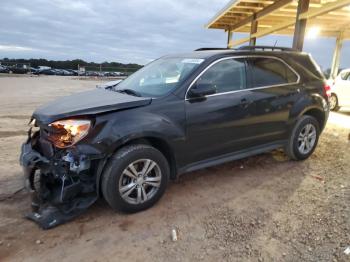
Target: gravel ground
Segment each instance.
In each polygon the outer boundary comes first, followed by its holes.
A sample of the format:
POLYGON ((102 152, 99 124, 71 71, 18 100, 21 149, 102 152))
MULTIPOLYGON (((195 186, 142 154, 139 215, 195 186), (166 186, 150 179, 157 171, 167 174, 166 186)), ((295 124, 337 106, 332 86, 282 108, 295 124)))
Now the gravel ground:
POLYGON ((308 160, 300 162, 290 161, 280 150, 183 175, 177 182, 171 182, 165 195, 155 207, 140 213, 129 215, 113 212, 102 199, 76 220, 48 231, 43 231, 31 222, 23 218, 23 214, 29 210, 28 194, 22 190, 21 170, 18 164, 19 147, 25 138, 26 124, 33 109, 40 104, 56 97, 91 88, 100 82, 80 80, 64 77, 1 77, 0 82, 0 158, 2 162, 0 169, 0 261, 191 261, 195 260, 212 261, 350 261, 350 257, 343 253, 350 244, 350 212, 349 208, 350 192, 350 152, 349 147, 350 111, 332 113, 315 152, 308 160), (171 241, 171 232, 174 228, 179 236, 177 242, 171 241))

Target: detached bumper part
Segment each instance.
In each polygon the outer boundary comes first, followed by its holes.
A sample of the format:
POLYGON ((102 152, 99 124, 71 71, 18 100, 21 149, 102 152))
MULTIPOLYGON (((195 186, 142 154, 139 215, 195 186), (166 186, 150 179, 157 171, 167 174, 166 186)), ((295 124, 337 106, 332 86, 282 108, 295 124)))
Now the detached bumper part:
POLYGON ((20 162, 24 171, 26 188, 32 193, 32 212, 26 215, 27 218, 35 222, 44 229, 49 229, 66 222, 76 217, 82 213, 97 200, 95 177, 87 172, 90 167, 90 160, 84 155, 75 156, 74 153, 68 151, 57 155, 49 159, 42 155, 32 147, 32 145, 29 140, 28 143, 23 144, 20 158, 20 162))
POLYGON ((96 196, 93 196, 80 199, 75 199, 75 200, 71 207, 67 207, 66 206, 67 210, 52 205, 42 206, 39 207, 38 211, 34 211, 29 213, 25 215, 25 217, 37 223, 41 228, 45 229, 49 229, 69 221, 83 213, 84 211, 96 201, 97 197, 96 196))

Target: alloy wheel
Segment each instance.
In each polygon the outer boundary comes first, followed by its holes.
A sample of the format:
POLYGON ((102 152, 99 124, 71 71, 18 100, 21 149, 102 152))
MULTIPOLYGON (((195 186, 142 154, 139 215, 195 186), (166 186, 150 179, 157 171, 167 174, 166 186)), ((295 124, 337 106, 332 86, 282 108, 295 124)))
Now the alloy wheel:
POLYGON ((335 109, 335 108, 337 105, 337 99, 333 94, 329 99, 329 105, 331 110, 335 109))
POLYGON ((313 148, 315 144, 317 136, 316 129, 316 127, 312 124, 308 123, 310 124, 308 124, 304 126, 299 134, 298 139, 298 149, 300 153, 304 154, 308 154, 313 148))
POLYGON ((119 191, 122 198, 127 202, 131 204, 141 204, 152 198, 156 194, 160 187, 161 183, 162 176, 160 167, 155 161, 148 159, 140 159, 133 162, 126 167, 122 173, 119 182, 119 191))

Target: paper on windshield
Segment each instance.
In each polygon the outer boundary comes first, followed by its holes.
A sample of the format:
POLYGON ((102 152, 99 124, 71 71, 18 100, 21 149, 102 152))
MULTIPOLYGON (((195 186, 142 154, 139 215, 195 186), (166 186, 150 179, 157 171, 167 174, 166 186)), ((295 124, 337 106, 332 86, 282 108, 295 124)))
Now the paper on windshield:
POLYGON ((184 59, 180 62, 185 63, 200 64, 205 60, 203 59, 184 59))

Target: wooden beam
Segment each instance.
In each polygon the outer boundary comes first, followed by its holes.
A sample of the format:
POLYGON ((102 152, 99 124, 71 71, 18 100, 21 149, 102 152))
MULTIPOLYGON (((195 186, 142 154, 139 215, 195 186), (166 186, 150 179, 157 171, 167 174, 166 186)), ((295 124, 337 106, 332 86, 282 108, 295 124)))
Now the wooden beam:
POLYGON ((230 30, 227 31, 228 36, 227 41, 227 48, 232 48, 231 44, 232 40, 232 31, 230 30))
POLYGON ((272 4, 275 2, 270 0, 265 1, 261 0, 241 0, 242 4, 243 2, 246 3, 250 3, 265 4, 272 4))
POLYGON ((249 38, 244 38, 234 41, 231 42, 231 46, 233 47, 247 42, 251 39, 248 37, 249 38))
POLYGON ((256 37, 256 38, 264 36, 274 32, 278 31, 282 29, 284 29, 290 26, 295 24, 295 21, 286 21, 288 22, 281 23, 278 25, 274 27, 272 27, 268 29, 258 32, 252 35, 252 37, 256 37))
POLYGON ((209 28, 223 16, 231 9, 236 5, 237 5, 237 0, 231 0, 228 4, 223 7, 214 17, 206 26, 206 28, 209 28))
MULTIPOLYGON (((276 10, 279 9, 292 2, 294 0, 280 0, 266 7, 262 10, 257 12, 255 15, 255 19, 258 20, 276 10)), ((254 15, 253 15, 246 18, 239 22, 235 25, 231 27, 231 30, 235 31, 243 26, 252 22, 254 18, 254 15)))
POLYGON ((331 71, 330 75, 334 80, 338 74, 340 62, 340 55, 344 38, 344 32, 340 32, 337 37, 336 42, 336 46, 333 55, 332 63, 331 67, 331 71))
POLYGON ((305 34, 307 20, 306 18, 302 19, 300 19, 300 15, 303 13, 307 12, 309 8, 309 1, 311 0, 299 0, 299 1, 297 9, 296 21, 293 39, 293 48, 297 50, 302 51, 304 42, 304 38, 305 34))
POLYGON ((323 5, 323 7, 319 8, 304 12, 303 13, 299 15, 299 19, 309 19, 332 11, 336 9, 339 9, 350 4, 350 0, 339 0, 337 1, 331 2, 323 5))
POLYGON ((256 37, 252 37, 252 34, 256 33, 258 29, 258 19, 257 21, 255 16, 254 14, 254 18, 251 23, 250 39, 249 45, 251 46, 255 46, 256 44, 256 37))
POLYGON ((273 4, 268 6, 262 10, 256 13, 256 19, 259 19, 271 13, 272 12, 276 11, 276 10, 281 8, 287 5, 292 2, 294 1, 292 0, 278 0, 273 4))
POLYGON ((234 7, 236 8, 234 9, 246 9, 253 10, 251 9, 260 10, 264 8, 265 7, 259 6, 261 7, 257 6, 242 6, 238 5, 234 7))

